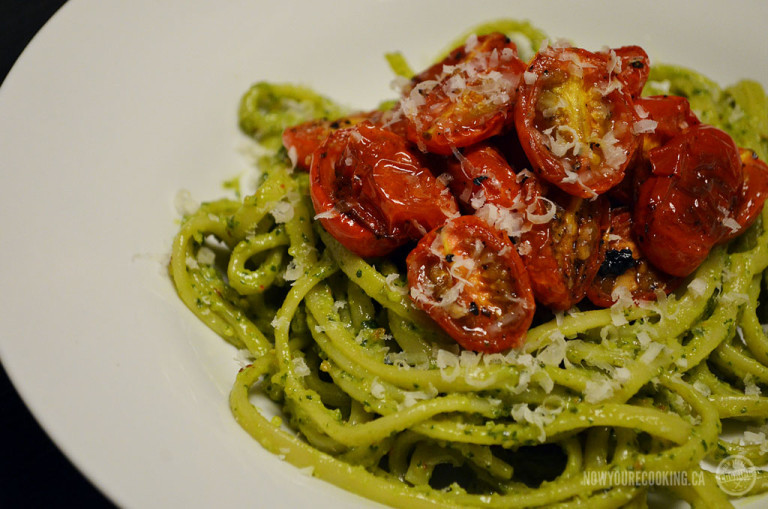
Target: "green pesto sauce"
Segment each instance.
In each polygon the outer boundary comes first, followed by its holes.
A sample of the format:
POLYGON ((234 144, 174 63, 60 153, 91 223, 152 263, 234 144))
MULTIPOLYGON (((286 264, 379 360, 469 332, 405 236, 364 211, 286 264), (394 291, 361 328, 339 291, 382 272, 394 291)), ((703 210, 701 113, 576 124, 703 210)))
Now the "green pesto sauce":
POLYGON ((255 139, 267 148, 277 150, 281 145, 281 135, 285 128, 314 119, 334 119, 345 115, 347 111, 329 99, 306 87, 295 85, 260 82, 253 85, 242 97, 238 111, 239 125, 242 131, 255 139))

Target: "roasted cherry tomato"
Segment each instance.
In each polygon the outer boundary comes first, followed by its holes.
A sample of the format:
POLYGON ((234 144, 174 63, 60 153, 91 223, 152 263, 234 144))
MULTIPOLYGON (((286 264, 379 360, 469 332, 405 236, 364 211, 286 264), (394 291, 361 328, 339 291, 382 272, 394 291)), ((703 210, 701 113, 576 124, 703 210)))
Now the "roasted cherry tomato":
POLYGON ((522 231, 517 247, 530 277, 536 301, 554 310, 567 310, 584 298, 588 288, 603 262, 610 221, 610 212, 607 200, 603 196, 592 201, 572 196, 552 189, 546 201, 541 198, 543 192, 535 177, 531 176, 521 183, 524 202, 529 203, 526 224, 522 231), (534 222, 530 221, 532 217, 539 218, 534 222))
POLYGON ((621 182, 605 193, 605 196, 609 198, 612 205, 617 207, 622 206, 629 206, 633 203, 635 198, 638 179, 643 179, 639 175, 643 167, 643 162, 639 159, 638 155, 641 151, 637 151, 633 161, 626 170, 625 175, 621 182))
POLYGON ((632 237, 631 214, 627 208, 612 210, 611 217, 611 225, 604 260, 587 292, 590 301, 599 307, 608 307, 615 303, 619 296, 619 291, 623 288, 634 301, 657 299, 656 291, 660 290, 668 294, 678 286, 681 280, 658 271, 645 260, 632 237))
POLYGON ((688 129, 665 144, 650 151, 649 158, 652 174, 640 186, 633 214, 633 226, 636 240, 645 257, 661 271, 682 278, 692 273, 706 257, 712 247, 724 237, 728 229, 723 224, 733 211, 742 187, 742 171, 738 148, 727 133, 708 125, 701 124, 688 129))
POLYGON ((679 96, 651 96, 635 98, 634 103, 636 112, 639 118, 635 124, 633 129, 636 134, 640 136, 641 144, 626 171, 624 179, 607 193, 613 202, 622 205, 632 205, 635 201, 640 184, 650 176, 651 170, 648 154, 651 150, 664 144, 690 127, 700 124, 699 120, 691 110, 687 99, 679 96))
POLYGON ((310 171, 310 192, 317 216, 324 228, 349 249, 363 257, 384 255, 411 239, 417 239, 449 218, 458 215, 458 206, 450 191, 431 174, 420 154, 414 152, 406 140, 366 121, 354 127, 335 131, 321 145, 313 155, 310 171))
POLYGON ((465 209, 474 212, 488 202, 501 207, 512 207, 520 193, 520 187, 518 183, 516 174, 499 151, 486 141, 468 148, 460 154, 458 159, 453 159, 448 165, 448 171, 451 177, 449 184, 450 189, 465 209))
POLYGON ((550 48, 538 53, 531 62, 521 84, 515 110, 515 125, 523 148, 536 173, 546 180, 572 195, 584 198, 591 198, 606 191, 620 182, 638 145, 633 129, 636 117, 630 96, 615 76, 608 71, 608 61, 604 56, 581 49, 566 47, 550 48))
POLYGON ((411 297, 415 305, 423 310, 463 347, 470 350, 486 352, 498 352, 521 344, 532 321, 535 310, 535 302, 526 270, 510 239, 475 216, 463 216, 450 220, 423 237, 407 258, 408 276, 411 297))
POLYGON ((299 169, 308 171, 311 165, 311 159, 312 155, 329 135, 340 129, 352 127, 366 120, 381 127, 388 128, 394 132, 399 123, 393 116, 391 112, 375 110, 370 112, 362 112, 335 120, 313 120, 285 129, 282 135, 282 141, 295 165, 299 169))
POLYGON ((632 205, 636 199, 639 185, 650 176, 651 170, 648 155, 650 150, 664 144, 690 127, 700 124, 699 120, 691 110, 687 99, 679 96, 651 96, 634 98, 635 110, 639 118, 634 126, 633 131, 640 136, 640 149, 636 151, 633 159, 627 169, 623 180, 607 193, 612 201, 620 205, 632 205))
POLYGON ((644 147, 645 151, 665 143, 689 128, 700 124, 699 120, 691 110, 687 99, 679 96, 663 96, 654 96, 642 97, 635 100, 635 110, 642 119, 637 122, 650 121, 647 129, 643 129, 646 138, 650 143, 646 142, 644 147))
POLYGON ((407 121, 407 136, 423 150, 445 155, 450 154, 458 147, 466 147, 500 133, 512 120, 511 108, 515 100, 517 87, 526 65, 517 57, 516 46, 502 34, 495 33, 468 39, 466 44, 456 49, 443 61, 428 69, 414 78, 409 89, 401 100, 399 106, 407 121))
POLYGON ((568 195, 555 188, 548 190, 531 172, 522 172, 520 202, 527 206, 517 210, 522 220, 517 248, 530 277, 536 302, 557 311, 569 309, 585 297, 589 286, 603 262, 610 220, 610 211, 607 199, 601 196, 593 201, 568 195))
POLYGON ((650 61, 646 52, 640 46, 626 46, 609 50, 605 53, 608 59, 608 69, 616 78, 621 84, 623 89, 634 99, 640 96, 650 73, 650 61))
POLYGON ((764 202, 768 196, 768 165, 760 159, 754 151, 746 149, 739 149, 742 164, 743 182, 735 208, 732 215, 733 223, 727 221, 728 230, 721 242, 730 240, 740 235, 754 222, 762 210, 764 202))

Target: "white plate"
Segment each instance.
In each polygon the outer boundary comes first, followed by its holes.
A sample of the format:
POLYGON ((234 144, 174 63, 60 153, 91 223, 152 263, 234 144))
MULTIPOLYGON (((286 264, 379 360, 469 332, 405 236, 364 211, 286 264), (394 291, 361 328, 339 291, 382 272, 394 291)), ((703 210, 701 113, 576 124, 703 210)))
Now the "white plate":
POLYGON ((115 2, 72 0, 60 10, 28 47, 0 90, 0 207, 2 251, 0 258, 0 352, 7 371, 36 417, 68 457, 101 489, 121 506, 140 507, 256 505, 266 507, 361 507, 368 503, 297 471, 261 449, 231 418, 226 398, 237 368, 235 351, 197 322, 178 300, 163 268, 177 221, 172 199, 180 188, 188 188, 197 199, 212 199, 222 194, 220 183, 243 170, 235 115, 239 96, 257 79, 303 83, 354 107, 370 107, 392 94, 388 85, 392 77, 382 54, 401 49, 415 66, 425 65, 451 39, 475 23, 503 16, 529 19, 555 37, 567 37, 591 49, 632 43, 643 45, 654 60, 688 64, 725 84, 744 76, 768 83, 768 34, 763 25, 768 10, 763 2, 686 2, 454 1, 336 1, 284 0, 279 2, 178 0, 115 2))

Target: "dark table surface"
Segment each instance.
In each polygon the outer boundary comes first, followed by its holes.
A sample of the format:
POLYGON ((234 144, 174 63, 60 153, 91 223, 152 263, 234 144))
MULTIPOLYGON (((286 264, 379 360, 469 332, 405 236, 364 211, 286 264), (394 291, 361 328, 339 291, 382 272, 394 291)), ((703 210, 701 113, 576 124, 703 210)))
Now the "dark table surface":
MULTIPOLYGON (((0 451, 0 507, 6 508, 25 507, 110 507, 110 503, 69 461, 57 448, 37 423, 17 394, 4 369, 0 366, 0 443, 2 447, 0 451)), ((0 81, 3 81, 14 63, 31 39, 50 17, 64 4, 66 0, 0 0, 0 81)))

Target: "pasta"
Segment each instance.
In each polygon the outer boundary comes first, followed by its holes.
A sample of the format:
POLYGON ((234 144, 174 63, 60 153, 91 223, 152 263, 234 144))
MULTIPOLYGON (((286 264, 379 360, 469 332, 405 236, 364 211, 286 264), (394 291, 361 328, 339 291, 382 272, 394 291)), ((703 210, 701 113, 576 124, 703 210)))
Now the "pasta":
MULTIPOLYGON (((278 146, 281 129, 308 118, 340 116, 345 110, 301 87, 260 83, 246 93, 241 104, 240 125, 270 150, 260 158, 261 182, 254 195, 205 203, 185 216, 173 246, 170 272, 181 299, 199 319, 236 348, 246 350, 251 362, 238 373, 229 400, 238 423, 269 451, 322 479, 382 503, 399 507, 583 507, 646 507, 649 492, 662 491, 698 506, 731 506, 716 477, 699 465, 738 455, 759 466, 768 461, 768 398, 760 394, 768 382, 768 338, 762 327, 764 290, 768 277, 768 211, 742 237, 716 249, 675 293, 638 305, 616 304, 607 309, 571 310, 535 322, 521 348, 483 354, 462 350, 410 302, 402 261, 395 258, 363 259, 346 249, 316 222, 306 173, 293 172, 289 155, 278 146), (654 487, 640 481, 615 483, 616 476, 643 473, 684 476, 686 481, 654 487), (265 394, 280 406, 291 431, 285 429, 280 418, 267 418, 252 401, 254 391, 265 394), (723 422, 738 422, 748 430, 735 440, 722 437, 723 422)), ((768 102, 760 85, 746 81, 725 89, 694 72, 678 67, 654 65, 645 92, 684 95, 704 121, 727 130, 740 146, 751 147, 764 160, 768 155, 768 102)), ((502 21, 473 30, 480 33, 501 30, 535 51, 546 37, 527 23, 502 21)), ((768 475, 753 471, 755 482, 742 496, 768 489, 768 475)), ((413 74, 401 54, 387 55, 397 74, 413 74)))

